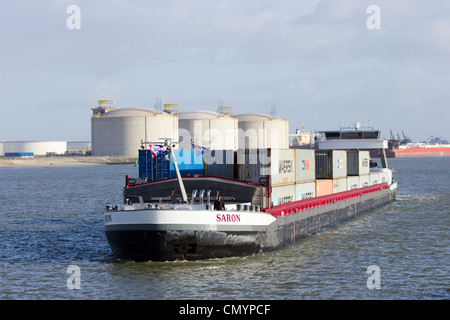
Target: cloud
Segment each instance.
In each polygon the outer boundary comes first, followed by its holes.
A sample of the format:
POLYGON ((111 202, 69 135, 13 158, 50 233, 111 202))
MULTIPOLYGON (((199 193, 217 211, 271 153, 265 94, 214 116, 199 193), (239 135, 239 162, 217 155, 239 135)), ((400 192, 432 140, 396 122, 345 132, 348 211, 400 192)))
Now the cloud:
MULTIPOLYGON (((38 1, 7 2, 0 13, 0 102, 2 109, 0 120, 0 138, 26 140, 30 137, 52 140, 51 132, 43 132, 36 122, 45 121, 45 112, 51 113, 62 102, 67 113, 77 120, 90 115, 90 105, 100 98, 116 99, 118 106, 153 106, 156 97, 161 96, 168 102, 181 103, 181 109, 207 108, 215 110, 219 101, 236 106, 236 112, 269 112, 272 105, 276 105, 278 116, 290 119, 291 132, 302 124, 319 129, 335 129, 342 121, 355 122, 368 117, 386 133, 390 129, 417 132, 417 138, 432 135, 450 136, 448 126, 443 119, 449 116, 446 106, 450 96, 445 84, 450 82, 448 54, 450 50, 450 4, 445 0, 436 0, 432 4, 418 0, 377 1, 287 0, 282 2, 263 0, 236 1, 176 0, 52 1, 38 1), (73 4, 81 7, 81 30, 69 30, 66 26, 66 7, 73 4), (375 3, 381 8, 381 30, 370 30, 366 28, 367 7, 375 3), (20 107, 25 114, 19 119, 14 111, 20 107)), ((83 131, 72 129, 59 134, 75 140, 90 140, 89 118, 82 122, 83 131)), ((64 114, 52 113, 53 122, 66 122, 64 114)))

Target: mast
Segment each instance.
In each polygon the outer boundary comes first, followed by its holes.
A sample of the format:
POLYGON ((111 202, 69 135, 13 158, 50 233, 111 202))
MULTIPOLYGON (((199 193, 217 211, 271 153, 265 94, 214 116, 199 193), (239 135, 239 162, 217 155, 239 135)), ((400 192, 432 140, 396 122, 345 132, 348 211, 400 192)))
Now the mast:
POLYGON ((182 198, 184 203, 188 203, 187 196, 183 181, 182 180, 180 172, 178 167, 176 158, 172 149, 172 145, 166 139, 165 144, 166 148, 169 150, 176 172, 178 182, 180 187, 182 198))

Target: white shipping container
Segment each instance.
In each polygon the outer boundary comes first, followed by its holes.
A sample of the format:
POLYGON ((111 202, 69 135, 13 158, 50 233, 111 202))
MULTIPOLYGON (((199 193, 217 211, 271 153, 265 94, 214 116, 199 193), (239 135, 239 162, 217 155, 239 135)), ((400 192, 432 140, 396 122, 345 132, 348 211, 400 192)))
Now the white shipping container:
POLYGON ((341 178, 345 178, 347 175, 347 155, 346 151, 338 150, 333 150, 333 177, 334 179, 341 178))
POLYGON ((359 184, 361 188, 363 187, 367 187, 370 186, 370 175, 363 175, 365 176, 360 176, 359 179, 359 184))
POLYGON ((374 174, 374 176, 377 172, 379 175, 378 180, 379 182, 377 183, 382 183, 386 182, 391 185, 393 177, 392 174, 392 170, 391 170, 387 168, 373 168, 370 170, 370 174, 374 174))
POLYGON ((311 149, 295 149, 295 165, 296 179, 296 183, 311 182, 315 181, 315 151, 311 149))
POLYGON ((388 173, 384 171, 382 172, 380 172, 379 175, 379 183, 383 183, 388 182, 388 173))
POLYGON ((239 167, 239 179, 251 182, 259 183, 269 175, 271 176, 271 185, 284 185, 295 184, 296 175, 295 174, 295 149, 239 149, 237 159, 239 167))
POLYGON ((346 191, 347 191, 347 178, 340 178, 338 179, 333 179, 333 193, 341 192, 346 191))
POLYGON ((370 173, 370 152, 368 151, 359 151, 359 175, 366 175, 370 173))
POLYGON ((384 171, 382 172, 385 172, 386 176, 386 182, 390 185, 392 182, 393 177, 392 172, 392 170, 386 168, 382 170, 384 171))
POLYGON ((380 180, 380 173, 378 172, 371 172, 370 175, 370 185, 373 185, 381 183, 380 180))
POLYGON ((387 178, 385 173, 384 172, 380 172, 379 175, 379 183, 383 183, 387 182, 387 178))
POLYGON ((295 168, 296 170, 295 161, 295 149, 271 149, 271 184, 273 185, 294 184, 296 177, 295 168))
POLYGON ((315 197, 316 195, 316 183, 314 182, 307 182, 305 183, 298 183, 295 185, 296 189, 296 201, 315 197))
POLYGON ((272 186, 271 197, 273 206, 279 205, 292 202, 296 200, 296 188, 295 184, 291 184, 293 185, 276 186, 272 186))
POLYGON ((358 189, 360 186, 360 177, 358 176, 351 176, 347 177, 347 190, 351 190, 358 189))

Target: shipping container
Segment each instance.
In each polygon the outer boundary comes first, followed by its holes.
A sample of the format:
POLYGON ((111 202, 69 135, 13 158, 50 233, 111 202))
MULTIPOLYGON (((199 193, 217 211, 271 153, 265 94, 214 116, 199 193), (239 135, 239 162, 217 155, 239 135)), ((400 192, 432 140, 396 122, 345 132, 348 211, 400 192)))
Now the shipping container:
POLYGON ((366 187, 370 186, 370 175, 364 175, 359 177, 359 184, 362 189, 362 187, 366 187))
POLYGON ((295 185, 296 189, 296 199, 294 200, 302 200, 315 197, 316 195, 316 186, 315 182, 307 182, 305 183, 298 183, 295 185))
MULTIPOLYGON (((179 170, 181 175, 184 176, 190 175, 191 176, 196 175, 200 175, 204 174, 204 169, 203 156, 202 152, 197 152, 191 149, 172 149, 173 153, 176 159, 179 170)), ((176 177, 176 173, 174 165, 171 158, 170 165, 170 177, 176 177)))
POLYGON ((138 161, 139 159, 139 178, 149 181, 153 181, 170 178, 170 160, 166 158, 164 154, 159 154, 155 155, 149 150, 139 150, 138 161))
POLYGON ((333 193, 341 192, 346 191, 347 191, 347 178, 339 178, 337 179, 333 179, 333 193))
POLYGON ((274 186, 273 185, 271 189, 271 193, 272 205, 274 206, 292 202, 296 200, 296 188, 295 184, 291 184, 293 185, 274 186))
POLYGON ((316 150, 315 155, 315 163, 316 179, 332 179, 343 178, 347 176, 347 155, 346 151, 342 150, 316 150))
POLYGON ((360 177, 358 176, 348 176, 347 179, 347 190, 352 190, 360 188, 360 177))
POLYGON ((34 157, 34 153, 32 152, 7 152, 3 155, 8 158, 10 157, 14 157, 27 158, 34 157))
POLYGON ((331 179, 321 179, 315 181, 316 187, 316 197, 317 197, 334 193, 333 192, 333 180, 331 179))
MULTIPOLYGON (((176 177, 176 171, 171 158, 165 155, 163 151, 154 153, 150 150, 139 150, 139 178, 149 181, 154 181, 163 179, 167 179, 172 177, 176 177)), ((180 173, 182 176, 191 175, 200 175, 204 173, 203 162, 203 158, 201 154, 195 154, 193 150, 173 149, 173 152, 175 156, 180 173)))
POLYGON ((217 176, 238 179, 236 160, 237 153, 233 150, 210 150, 204 153, 204 174, 211 176, 217 176))
POLYGON ((384 182, 386 182, 390 185, 392 182, 393 177, 392 172, 390 169, 384 168, 381 170, 385 173, 386 177, 386 181, 384 182))
POLYGON ((296 183, 310 182, 314 182, 315 178, 315 151, 311 149, 295 149, 295 165, 296 179, 296 183))
POLYGON ((378 172, 378 183, 382 183, 386 182, 389 184, 391 184, 393 179, 392 172, 390 169, 384 168, 371 168, 370 172, 371 176, 373 173, 374 177, 378 172))
POLYGON ((347 176, 359 176, 369 174, 370 169, 369 164, 370 160, 369 151, 347 150, 347 176))
POLYGON ((359 174, 360 176, 364 175, 368 175, 370 172, 370 152, 368 151, 359 151, 359 174))
POLYGON ((268 151, 268 149, 239 149, 237 153, 238 179, 250 182, 261 183, 267 181, 269 172, 270 158, 269 159, 270 153, 266 152, 265 154, 263 151, 268 151))
POLYGON ((379 183, 389 182, 387 183, 391 184, 390 183, 389 171, 387 169, 382 170, 379 174, 379 183))
POLYGON ((380 180, 380 173, 378 172, 370 172, 370 185, 373 185, 381 183, 380 180))
POLYGON ((270 174, 271 185, 287 185, 294 184, 296 179, 295 170, 295 149, 241 149, 237 151, 237 158, 239 170, 239 179, 256 183, 264 183, 270 174))

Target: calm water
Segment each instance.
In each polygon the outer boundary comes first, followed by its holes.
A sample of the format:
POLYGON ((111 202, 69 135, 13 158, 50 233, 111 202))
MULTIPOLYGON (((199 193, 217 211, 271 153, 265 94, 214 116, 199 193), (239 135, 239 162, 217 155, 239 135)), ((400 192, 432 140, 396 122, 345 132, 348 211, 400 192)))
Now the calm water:
POLYGON ((277 299, 450 299, 449 227, 450 223, 450 158, 414 158, 408 159, 391 159, 389 165, 396 169, 399 188, 397 201, 319 233, 307 237, 297 243, 274 252, 243 258, 232 258, 193 262, 138 263, 117 261, 112 255, 104 234, 102 210, 109 203, 120 203, 125 174, 136 177, 138 169, 131 165, 113 165, 61 168, 0 168, 0 299, 277 299), (70 265, 78 265, 80 272, 80 289, 69 290, 66 283, 70 275, 67 270, 70 265), (369 276, 366 269, 372 265, 378 266, 380 271, 380 289, 368 289, 367 281, 369 276))

